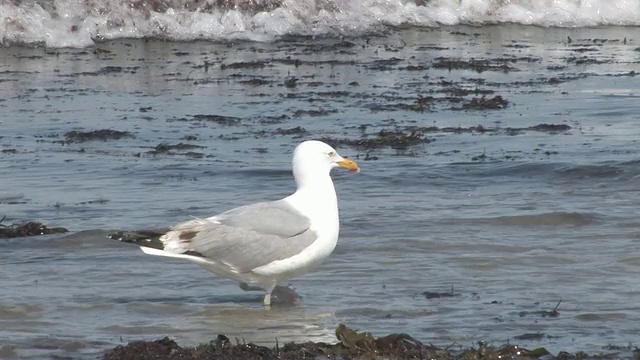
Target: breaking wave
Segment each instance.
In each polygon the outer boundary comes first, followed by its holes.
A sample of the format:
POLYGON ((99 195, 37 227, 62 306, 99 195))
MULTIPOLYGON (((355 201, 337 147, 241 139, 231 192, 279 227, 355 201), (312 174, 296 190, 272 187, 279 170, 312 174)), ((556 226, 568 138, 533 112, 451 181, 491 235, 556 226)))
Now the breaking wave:
POLYGON ((173 41, 211 40, 216 41, 235 40, 272 41, 286 35, 356 36, 383 30, 389 26, 409 26, 432 27, 463 24, 476 25, 511 23, 549 27, 579 27, 605 25, 629 26, 640 25, 640 0, 84 0, 2 0, 0 4, 0 38, 3 46, 20 45, 56 47, 88 47, 100 41, 124 38, 158 38, 173 41))

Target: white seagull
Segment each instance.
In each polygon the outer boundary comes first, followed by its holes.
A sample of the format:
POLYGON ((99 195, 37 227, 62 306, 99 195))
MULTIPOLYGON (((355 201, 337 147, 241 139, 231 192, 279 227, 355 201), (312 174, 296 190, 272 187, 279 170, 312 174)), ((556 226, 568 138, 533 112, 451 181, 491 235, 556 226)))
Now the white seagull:
POLYGON ((293 173, 298 189, 291 195, 279 200, 241 206, 208 218, 191 220, 178 224, 166 232, 121 232, 108 236, 113 239, 138 244, 145 254, 187 259, 220 276, 238 281, 243 289, 250 289, 249 283, 266 291, 263 304, 268 308, 271 303, 271 294, 278 283, 304 274, 321 263, 330 255, 336 246, 339 234, 339 218, 337 197, 330 172, 333 168, 340 167, 356 172, 360 171, 357 163, 338 154, 336 150, 322 141, 303 141, 295 148, 293 159, 293 173))

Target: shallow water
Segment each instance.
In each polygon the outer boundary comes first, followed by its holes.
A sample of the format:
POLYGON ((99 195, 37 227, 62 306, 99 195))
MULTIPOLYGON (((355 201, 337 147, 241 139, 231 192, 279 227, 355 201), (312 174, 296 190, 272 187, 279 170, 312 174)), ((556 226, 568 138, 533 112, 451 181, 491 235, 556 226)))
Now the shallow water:
POLYGON ((309 340, 334 341, 333 329, 340 322, 381 335, 402 331, 431 344, 469 346, 480 340, 498 344, 508 342, 551 350, 601 352, 609 344, 623 347, 637 340, 640 308, 638 193, 638 99, 636 74, 640 69, 635 28, 549 29, 514 26, 489 26, 391 30, 384 37, 328 38, 291 37, 271 43, 182 43, 124 40, 102 43, 91 49, 4 48, 0 53, 0 216, 6 216, 4 224, 30 219, 71 229, 71 234, 0 241, 0 340, 0 357, 48 358, 56 353, 81 359, 135 339, 171 336, 183 345, 207 341, 222 333, 261 343, 309 340), (295 144, 306 138, 356 139, 395 129, 408 132, 419 127, 431 141, 401 149, 386 147, 370 150, 339 145, 340 152, 360 161, 361 174, 333 171, 341 210, 341 237, 335 253, 316 271, 289 282, 303 298, 299 304, 263 311, 259 293, 245 293, 230 281, 216 277, 193 264, 145 255, 137 248, 106 239, 109 230, 164 227, 194 216, 210 215, 248 202, 280 198, 291 192, 290 157, 295 144), (64 133, 100 129, 128 131, 134 136, 110 141, 67 142, 64 133), (506 109, 486 110, 460 109, 484 92, 510 101, 506 109), (488 59, 487 70, 436 68, 441 59, 488 59), (155 154, 158 145, 183 143, 202 147, 155 154), (569 125, 571 130, 552 132, 528 129, 543 124, 569 125), (435 97, 426 108, 415 108, 419 96, 435 97), (456 296, 427 299, 423 292, 452 293, 456 296), (481 125, 493 131, 445 131, 481 125), (519 340, 517 335, 541 333, 538 340, 519 340), (544 316, 560 302, 557 317, 544 316), (295 88, 284 85, 291 76, 298 78, 295 88), (202 117, 196 115, 222 115, 238 119, 202 117))

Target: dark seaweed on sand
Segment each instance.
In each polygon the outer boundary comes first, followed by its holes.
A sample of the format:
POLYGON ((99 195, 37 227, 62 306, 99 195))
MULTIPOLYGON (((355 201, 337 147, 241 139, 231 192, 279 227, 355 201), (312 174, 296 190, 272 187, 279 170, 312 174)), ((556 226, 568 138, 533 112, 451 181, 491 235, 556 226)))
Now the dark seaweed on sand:
POLYGON ((362 137, 357 139, 335 138, 327 137, 319 139, 335 147, 340 145, 363 149, 372 149, 388 147, 395 149, 406 149, 412 146, 428 143, 435 140, 427 138, 423 133, 416 131, 410 131, 406 132, 398 130, 386 130, 382 129, 373 137, 362 137))
POLYGON ((555 357, 542 347, 531 350, 514 345, 493 346, 482 342, 465 349, 455 344, 444 348, 429 344, 425 344, 405 333, 396 333, 377 338, 368 332, 359 332, 340 323, 335 332, 336 338, 339 342, 332 344, 320 342, 287 343, 281 346, 277 341, 274 347, 261 346, 236 340, 235 345, 226 335, 218 335, 216 339, 192 348, 183 348, 167 337, 154 341, 134 341, 124 346, 118 346, 103 355, 102 360, 123 360, 146 359, 166 360, 181 359, 201 360, 210 359, 244 359, 248 360, 269 359, 427 359, 445 360, 450 359, 478 360, 527 359, 610 359, 608 355, 590 355, 580 352, 575 354, 561 352, 555 357))
POLYGON ((487 98, 486 96, 479 97, 475 97, 469 102, 464 104, 462 108, 469 109, 489 110, 496 109, 503 109, 507 107, 508 101, 499 95, 495 95, 497 96, 487 98))
POLYGON ((131 138, 135 137, 132 134, 126 131, 122 131, 107 129, 99 129, 101 130, 87 131, 89 132, 75 131, 69 131, 64 135, 67 142, 72 142, 76 143, 83 142, 98 140, 104 141, 111 140, 116 140, 127 137, 131 138))
POLYGON ((38 222, 31 221, 24 223, 19 224, 15 223, 11 225, 5 225, 1 224, 5 217, 0 220, 0 238, 12 238, 25 237, 39 235, 55 234, 60 233, 65 233, 69 231, 65 228, 59 227, 50 228, 43 224, 38 222))

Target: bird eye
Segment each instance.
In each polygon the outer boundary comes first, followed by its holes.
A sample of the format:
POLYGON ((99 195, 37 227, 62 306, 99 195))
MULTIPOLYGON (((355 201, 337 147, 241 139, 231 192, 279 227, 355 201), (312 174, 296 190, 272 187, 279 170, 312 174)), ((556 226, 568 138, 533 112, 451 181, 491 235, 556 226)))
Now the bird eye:
POLYGON ((336 155, 335 152, 331 151, 328 153, 329 158, 330 157, 334 157, 336 155))

